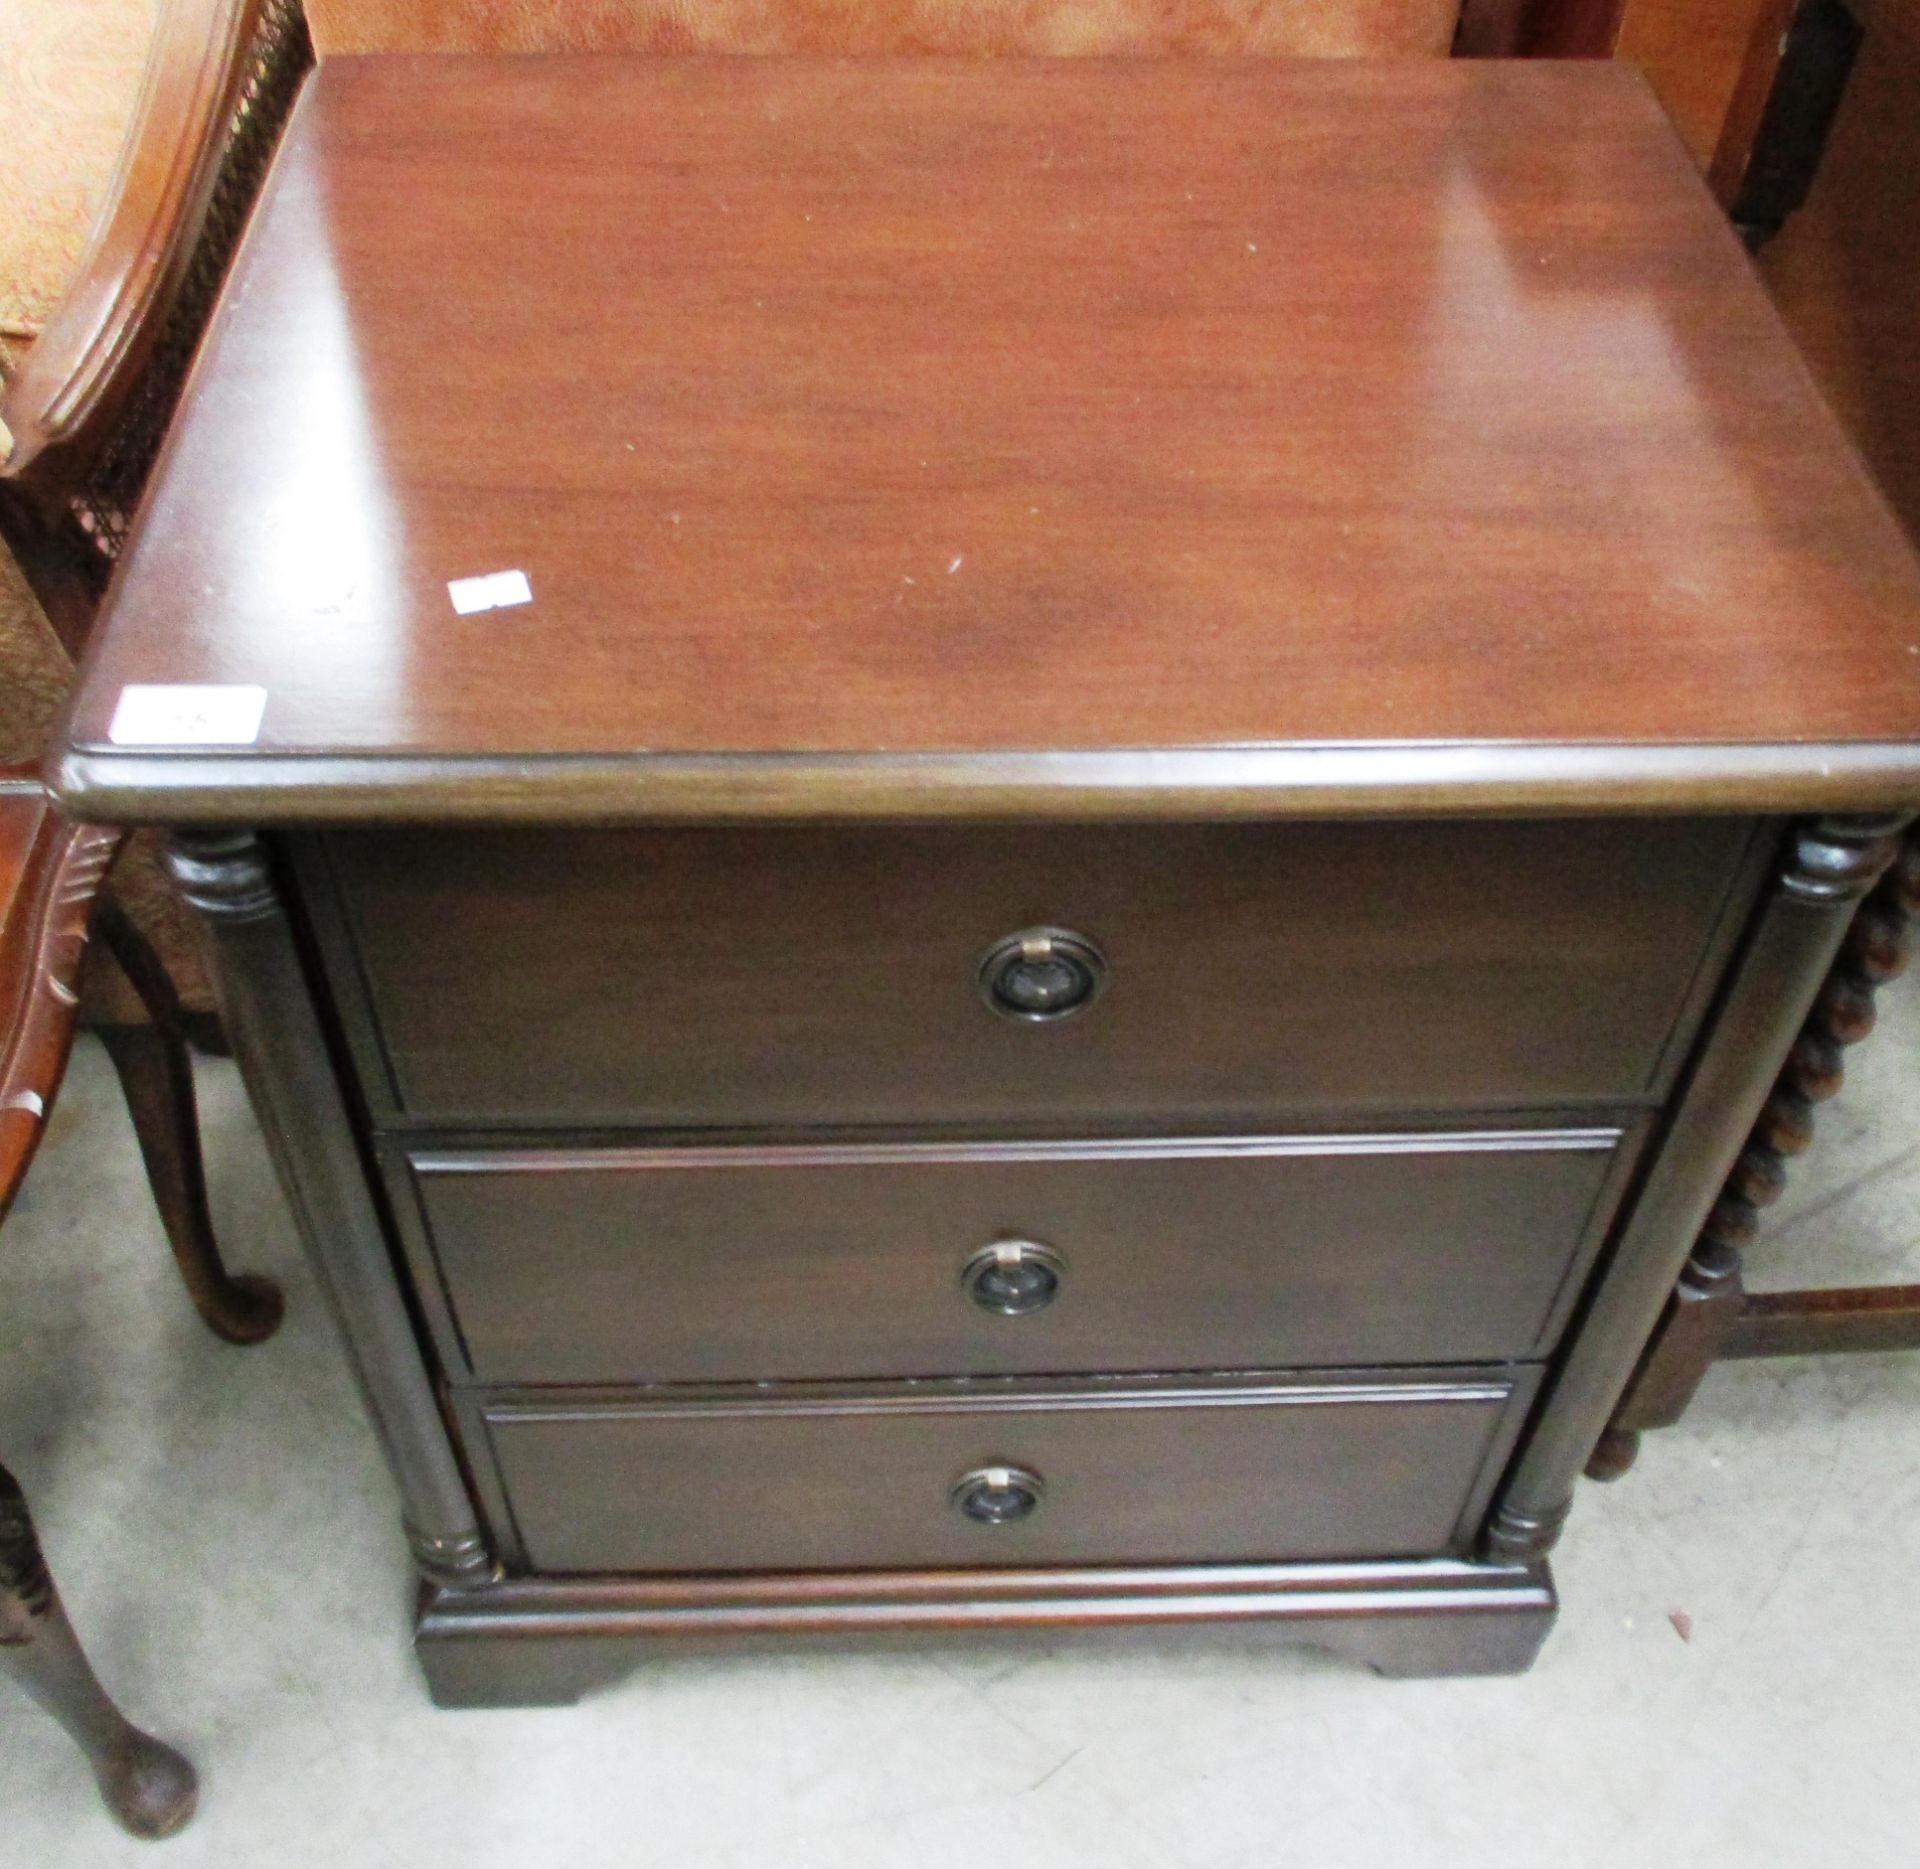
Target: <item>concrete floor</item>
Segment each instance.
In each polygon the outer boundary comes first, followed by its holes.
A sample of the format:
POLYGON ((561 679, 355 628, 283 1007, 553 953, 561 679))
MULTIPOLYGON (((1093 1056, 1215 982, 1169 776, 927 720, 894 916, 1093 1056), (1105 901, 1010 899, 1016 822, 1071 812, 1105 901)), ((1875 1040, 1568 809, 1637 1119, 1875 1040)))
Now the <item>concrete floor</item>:
MULTIPOLYGON (((1310 1652, 1072 1647, 667 1661, 570 1711, 444 1714, 429 1707, 406 1648, 407 1587, 392 1498, 230 1067, 201 1071, 216 1207, 233 1264, 271 1270, 288 1285, 290 1321, 271 1345, 237 1352, 202 1332, 174 1280, 110 1073, 90 1041, 78 1053, 50 1141, 0 1244, 0 1445, 36 1504, 52 1562, 98 1666, 129 1710, 189 1750, 203 1773, 201 1815, 177 1840, 140 1846, 113 1831, 62 1734, 0 1686, 0 1865, 22 1869, 164 1860, 234 1869, 663 1865, 684 1869, 1027 1869, 1274 1869, 1434 1869, 1517 1860, 1573 1869, 1641 1862, 1908 1869, 1920 1851, 1920 1355, 1721 1367, 1681 1429, 1650 1441, 1637 1471, 1615 1488, 1586 1487, 1556 1562, 1566 1608, 1536 1670, 1520 1680, 1395 1684, 1310 1652)), ((1756 1283, 1920 1277, 1920 985, 1888 993, 1883 1022, 1755 1257, 1756 1283)))

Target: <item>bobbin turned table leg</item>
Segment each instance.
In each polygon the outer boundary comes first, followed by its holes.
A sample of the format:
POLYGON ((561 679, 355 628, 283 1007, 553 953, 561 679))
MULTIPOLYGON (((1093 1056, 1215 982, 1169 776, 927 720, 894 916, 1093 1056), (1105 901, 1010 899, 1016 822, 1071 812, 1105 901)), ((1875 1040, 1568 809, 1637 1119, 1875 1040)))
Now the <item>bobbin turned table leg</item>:
POLYGON ((1767 1210, 1785 1188, 1789 1163, 1812 1143, 1816 1107, 1838 1094, 1844 1080, 1844 1051, 1868 1037, 1875 1023, 1875 992, 1904 972, 1912 951, 1911 919, 1920 909, 1920 836, 1910 824, 1897 854, 1863 899, 1776 1081, 1683 1267, 1661 1321, 1584 1469, 1592 1480, 1617 1479, 1633 1465, 1643 1432, 1678 1423, 1714 1362, 1729 1356, 1898 1347, 1913 1340, 1916 1288, 1753 1295, 1744 1290, 1743 1261, 1767 1210))
POLYGON ((29 1694, 66 1729, 84 1751, 109 1810, 126 1830, 141 1838, 160 1838, 178 1831, 192 1816, 197 1800, 197 1782, 192 1766, 179 1752, 129 1723, 102 1688, 74 1632, 46 1566, 27 1504, 11 1474, 0 1466, 0 1658, 29 1694))
POLYGON ((1779 1071, 1821 994, 1856 913, 1898 854, 1906 813, 1804 819, 1794 825, 1725 990, 1716 1020, 1688 1077, 1658 1160, 1615 1249, 1614 1266, 1554 1383, 1540 1427, 1526 1445, 1491 1516, 1485 1542, 1488 1555, 1518 1562, 1549 1552, 1569 1511, 1579 1473, 1613 1479, 1630 1467, 1646 1415, 1620 1408, 1622 1394, 1644 1393, 1648 1373, 1632 1374, 1674 1301, 1678 1321, 1667 1325, 1668 1336, 1687 1351, 1675 1364, 1677 1383, 1694 1382, 1729 1320, 1728 1298, 1737 1294, 1738 1254, 1704 1228, 1714 1213, 1726 1218, 1728 1186, 1748 1200, 1765 1192, 1771 1173, 1750 1145, 1779 1071))

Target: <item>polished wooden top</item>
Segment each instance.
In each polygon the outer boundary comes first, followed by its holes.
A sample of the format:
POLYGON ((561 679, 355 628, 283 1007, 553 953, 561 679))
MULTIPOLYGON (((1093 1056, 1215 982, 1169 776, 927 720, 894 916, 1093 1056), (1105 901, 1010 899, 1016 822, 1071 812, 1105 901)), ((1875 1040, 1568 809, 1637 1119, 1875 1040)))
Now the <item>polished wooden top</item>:
POLYGON ((141 518, 74 716, 62 784, 77 809, 127 817, 568 816, 758 811, 1238 811, 1875 803, 1920 799, 1920 573, 1643 81, 1611 64, 441 59, 329 61, 308 83, 141 518), (267 692, 257 745, 189 751, 107 745, 116 699, 126 683, 252 684, 267 692), (531 602, 458 614, 451 581, 522 571, 531 602))

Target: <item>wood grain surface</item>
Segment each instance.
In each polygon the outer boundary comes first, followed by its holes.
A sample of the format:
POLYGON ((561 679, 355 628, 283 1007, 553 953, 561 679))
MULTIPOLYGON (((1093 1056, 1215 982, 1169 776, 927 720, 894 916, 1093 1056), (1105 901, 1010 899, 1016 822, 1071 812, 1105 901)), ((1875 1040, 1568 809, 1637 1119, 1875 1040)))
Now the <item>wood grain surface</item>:
POLYGON ((568 1390, 509 1392, 484 1403, 484 1419, 531 1567, 544 1573, 663 1572, 1054 1563, 1179 1563, 1464 1554, 1484 1494, 1538 1382, 1534 1369, 1346 1372, 1339 1381, 1238 1377, 1127 1381, 923 1384, 856 1389, 585 1394, 568 1390), (949 1489, 966 1473, 1006 1463, 1036 1476, 1045 1492, 1038 1509, 1020 1521, 983 1526, 953 1507, 949 1489))
POLYGON ((444 1278, 458 1340, 478 1380, 519 1383, 732 1381, 1319 1366, 1517 1359, 1543 1353, 1612 1212, 1602 1186, 1619 1178, 1618 1131, 1602 1130, 977 1145, 910 1144, 410 1153, 394 1163, 395 1197, 424 1228, 420 1285, 444 1278), (1037 1242, 1060 1259, 1056 1294, 1028 1314, 1008 1315, 970 1299, 962 1274, 976 1252, 1008 1239, 1037 1242))
POLYGON ((1199 825, 660 826, 619 831, 375 829, 326 835, 326 873, 336 882, 345 926, 327 939, 329 976, 356 1029, 365 1092, 383 1123, 561 1126, 975 1125, 996 1136, 1074 1124, 1327 1122, 1353 1113, 1645 1105, 1663 1098, 1751 885, 1740 884, 1753 826, 1736 818, 1199 825), (1093 1004, 1059 1023, 1030 1023, 994 1013, 979 985, 983 956, 1003 939, 1038 925, 1079 932, 1107 958, 1111 985, 1093 1004))
POLYGON ((929 760, 945 807, 1023 809, 1096 771, 1135 807, 1184 788, 1189 810, 1291 808, 1325 755, 1347 776, 1315 805, 1577 803, 1597 796, 1784 804, 1920 794, 1920 575, 1666 120, 1636 75, 1604 65, 646 60, 339 60, 304 93, 145 513, 71 729, 70 800, 118 815, 623 815, 691 809, 909 810, 929 760), (259 746, 237 754, 106 747, 107 720, 127 682, 257 682, 270 696, 259 746), (459 616, 449 581, 519 569, 533 601, 459 616))

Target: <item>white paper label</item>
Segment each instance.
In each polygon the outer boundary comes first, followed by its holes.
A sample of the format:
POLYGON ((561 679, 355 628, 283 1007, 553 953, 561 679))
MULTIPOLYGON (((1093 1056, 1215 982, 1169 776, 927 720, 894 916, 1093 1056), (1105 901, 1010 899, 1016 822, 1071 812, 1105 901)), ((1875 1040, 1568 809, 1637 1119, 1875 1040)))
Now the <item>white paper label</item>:
POLYGON ((137 684, 123 687, 108 729, 108 738, 115 745, 182 746, 249 745, 257 740, 267 701, 266 688, 252 685, 137 684))
POLYGON ((524 571, 514 569, 450 581, 447 588, 456 612, 463 615, 528 603, 533 599, 530 584, 524 571))

